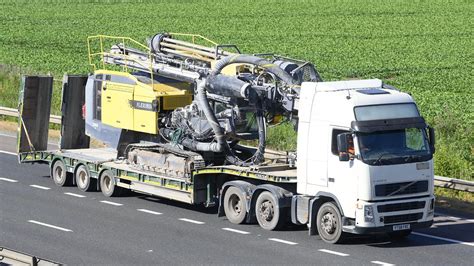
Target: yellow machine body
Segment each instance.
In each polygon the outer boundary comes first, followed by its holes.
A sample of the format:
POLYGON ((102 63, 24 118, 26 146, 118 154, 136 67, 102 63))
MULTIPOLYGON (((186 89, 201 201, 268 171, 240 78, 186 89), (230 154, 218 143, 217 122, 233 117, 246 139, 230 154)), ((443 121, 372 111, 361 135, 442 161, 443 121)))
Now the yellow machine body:
POLYGON ((168 80, 164 82, 154 81, 145 77, 137 77, 127 72, 114 71, 108 70, 97 70, 94 75, 102 74, 105 78, 102 87, 100 100, 102 116, 101 119, 104 124, 123 129, 152 134, 158 134, 158 113, 171 110, 188 105, 192 102, 192 94, 189 83, 168 80))
MULTIPOLYGON (((230 76, 235 76, 241 73, 250 72, 250 69, 252 66, 245 64, 239 63, 235 63, 227 66, 222 69, 221 74, 227 75, 230 76)), ((211 62, 211 68, 214 69, 215 65, 218 61, 219 60, 214 60, 212 61, 211 62)))

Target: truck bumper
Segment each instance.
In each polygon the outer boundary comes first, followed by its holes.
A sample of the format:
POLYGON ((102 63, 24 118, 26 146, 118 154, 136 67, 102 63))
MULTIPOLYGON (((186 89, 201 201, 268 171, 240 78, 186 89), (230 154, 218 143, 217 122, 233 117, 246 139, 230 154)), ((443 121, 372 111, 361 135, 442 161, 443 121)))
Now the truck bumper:
MULTIPOLYGON (((348 226, 344 226, 343 229, 344 232, 356 234, 376 234, 394 232, 393 227, 393 225, 385 225, 387 226, 377 227, 370 227, 348 226)), ((419 222, 408 223, 406 224, 410 224, 410 230, 425 228, 429 227, 433 224, 433 220, 429 220, 431 221, 419 222)))

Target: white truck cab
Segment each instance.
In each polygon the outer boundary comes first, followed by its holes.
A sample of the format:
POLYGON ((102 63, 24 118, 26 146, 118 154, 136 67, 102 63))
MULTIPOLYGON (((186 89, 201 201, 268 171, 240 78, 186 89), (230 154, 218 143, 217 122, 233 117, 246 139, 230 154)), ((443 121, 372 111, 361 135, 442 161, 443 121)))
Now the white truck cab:
POLYGON ((326 242, 337 242, 341 236, 336 223, 342 224, 342 231, 361 234, 383 232, 395 235, 408 235, 413 228, 428 227, 432 224, 434 204, 433 187, 434 177, 432 156, 434 151, 434 134, 422 118, 412 97, 389 86, 377 79, 367 80, 339 81, 333 82, 303 83, 298 107, 299 111, 297 158, 297 191, 299 195, 306 195, 319 211, 313 222, 309 221, 309 226, 317 226, 320 235, 326 242), (338 214, 320 206, 329 200, 338 209, 340 220, 335 219, 338 214))

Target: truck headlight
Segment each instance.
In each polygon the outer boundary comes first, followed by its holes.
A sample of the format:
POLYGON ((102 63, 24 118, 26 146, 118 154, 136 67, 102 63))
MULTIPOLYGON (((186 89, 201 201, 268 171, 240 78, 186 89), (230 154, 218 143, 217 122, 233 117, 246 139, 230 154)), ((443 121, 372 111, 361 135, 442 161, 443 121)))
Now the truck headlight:
POLYGON ((370 206, 365 205, 364 208, 364 218, 365 222, 374 222, 374 217, 373 208, 374 207, 370 206))
POLYGON ((434 197, 432 200, 431 198, 429 209, 427 213, 427 216, 430 217, 434 216, 434 206, 435 202, 434 197))

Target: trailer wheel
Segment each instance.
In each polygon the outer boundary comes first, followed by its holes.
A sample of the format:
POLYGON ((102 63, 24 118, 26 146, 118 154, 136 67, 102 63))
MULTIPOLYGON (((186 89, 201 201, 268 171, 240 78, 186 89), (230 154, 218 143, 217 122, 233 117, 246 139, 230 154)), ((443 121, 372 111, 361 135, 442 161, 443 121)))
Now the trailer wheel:
POLYGON ((246 200, 244 195, 240 189, 234 186, 230 186, 227 190, 224 197, 224 209, 227 219, 232 223, 236 224, 240 224, 244 222, 247 212, 247 207, 246 200))
POLYGON ((51 175, 55 184, 59 186, 66 186, 72 184, 72 176, 71 174, 67 172, 66 167, 62 160, 56 160, 53 164, 51 170, 51 175))
POLYGON ((323 241, 332 244, 337 243, 342 241, 342 218, 340 212, 338 208, 334 202, 325 202, 318 210, 316 222, 319 235, 323 241))
POLYGON ((276 197, 272 193, 265 191, 258 195, 255 206, 256 217, 259 224, 263 229, 268 230, 274 230, 280 228, 284 224, 286 220, 284 218, 282 214, 282 210, 278 206, 276 197))
POLYGON ((100 176, 100 188, 103 194, 108 197, 113 197, 118 196, 122 193, 123 189, 120 187, 116 186, 116 185, 115 179, 113 173, 109 170, 104 170, 100 176))
POLYGON ((75 178, 78 189, 85 192, 88 191, 92 191, 95 186, 95 182, 96 180, 91 178, 88 170, 85 165, 81 165, 76 169, 75 174, 75 178))

